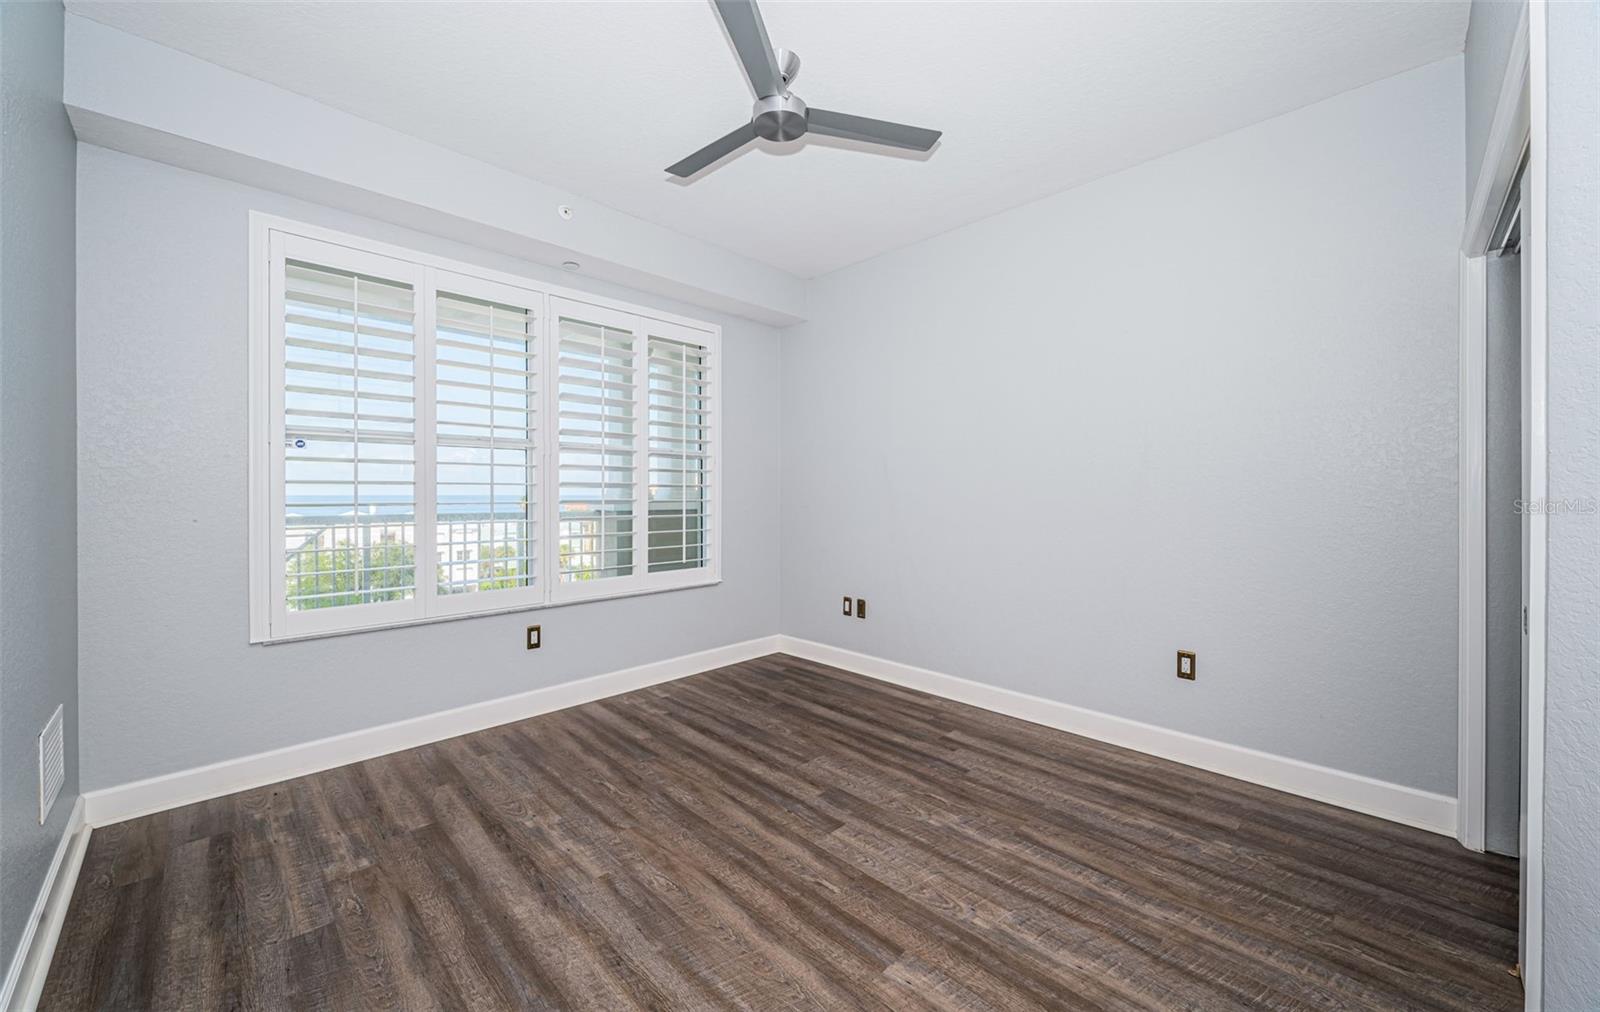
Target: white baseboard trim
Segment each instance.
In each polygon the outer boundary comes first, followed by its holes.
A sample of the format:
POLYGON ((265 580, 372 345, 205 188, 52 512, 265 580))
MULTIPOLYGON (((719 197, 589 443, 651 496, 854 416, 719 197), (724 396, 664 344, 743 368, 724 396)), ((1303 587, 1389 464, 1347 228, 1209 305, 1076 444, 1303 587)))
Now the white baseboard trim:
POLYGON ((86 793, 80 800, 87 826, 102 826, 356 762, 596 700, 776 652, 784 652, 932 694, 1286 792, 1453 837, 1457 830, 1457 802, 1454 798, 1153 725, 795 637, 773 635, 297 745, 86 793))
POLYGON ((98 827, 396 752, 612 696, 778 651, 778 636, 768 636, 366 729, 85 793, 87 824, 98 827))
POLYGON ((0 988, 0 1010, 23 1010, 29 1012, 37 1005, 68 908, 90 835, 85 819, 86 806, 83 797, 79 795, 74 804, 49 868, 0 988))
POLYGON ((1457 801, 1453 798, 1084 708, 795 637, 779 636, 782 652, 942 697, 1296 795, 1452 837, 1457 831, 1457 801))

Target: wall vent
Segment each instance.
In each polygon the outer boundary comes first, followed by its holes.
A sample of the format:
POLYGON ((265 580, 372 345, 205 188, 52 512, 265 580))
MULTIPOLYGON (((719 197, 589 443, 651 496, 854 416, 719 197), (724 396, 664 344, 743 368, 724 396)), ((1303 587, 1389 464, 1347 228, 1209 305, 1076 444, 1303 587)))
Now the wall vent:
POLYGON ((64 706, 58 706, 38 737, 39 821, 42 826, 61 791, 65 778, 64 753, 64 706))

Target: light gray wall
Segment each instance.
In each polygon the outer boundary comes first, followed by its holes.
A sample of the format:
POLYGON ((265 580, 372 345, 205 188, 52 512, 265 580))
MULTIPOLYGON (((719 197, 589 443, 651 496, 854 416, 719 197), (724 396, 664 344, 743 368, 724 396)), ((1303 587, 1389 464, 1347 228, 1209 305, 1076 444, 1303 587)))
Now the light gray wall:
POLYGON ((1521 800, 1522 516, 1515 506, 1521 498, 1521 257, 1490 255, 1486 263, 1486 378, 1487 382, 1486 525, 1486 669, 1485 842, 1489 851, 1516 856, 1519 846, 1521 800))
POLYGON ((79 562, 84 788, 100 788, 774 633, 778 630, 778 333, 770 328, 606 286, 200 174, 85 145, 79 152, 79 562), (719 587, 266 647, 247 646, 247 213, 254 208, 536 278, 552 279, 706 318, 723 324, 726 391, 724 581, 719 587), (523 628, 536 615, 545 641, 538 653, 523 650, 523 628))
MULTIPOLYGON (((1545 807, 1545 1007, 1553 1012, 1600 1009, 1600 514, 1568 511, 1549 518, 1545 807)), ((1547 233, 1549 492, 1552 502, 1593 503, 1600 498, 1600 8, 1592 3, 1548 4, 1548 94, 1547 233)))
POLYGON ((1514 36, 1526 0, 1473 0, 1464 54, 1465 110, 1465 143, 1466 195, 1470 198, 1477 181, 1514 36))
POLYGON ((811 320, 784 332, 783 632, 1452 796, 1455 782, 1457 246, 1463 223, 1461 61, 1456 57, 1408 72, 819 279, 810 292, 811 320), (1198 650, 1198 682, 1174 678, 1174 650, 1198 650), (868 596, 869 620, 840 617, 841 594, 868 596))
POLYGON ((8 966, 63 830, 78 790, 74 493, 74 139, 61 104, 63 15, 59 4, 0 3, 0 332, 0 974, 8 966), (65 705, 66 784, 46 826, 38 825, 36 737, 57 705, 65 705))

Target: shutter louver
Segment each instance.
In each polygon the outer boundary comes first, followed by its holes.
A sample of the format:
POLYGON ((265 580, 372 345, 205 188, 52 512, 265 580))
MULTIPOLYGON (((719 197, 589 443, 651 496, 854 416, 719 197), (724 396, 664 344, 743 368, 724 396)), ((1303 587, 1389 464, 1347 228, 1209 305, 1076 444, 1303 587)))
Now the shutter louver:
POLYGON ((292 260, 285 264, 284 309, 284 535, 287 608, 296 611, 408 599, 415 596, 416 477, 415 472, 415 291, 409 285, 292 260))
POLYGON ((634 554, 637 429, 636 406, 636 335, 628 329, 561 317, 558 332, 558 480, 559 580, 569 582, 631 576, 634 571, 634 554))
POLYGON ((710 484, 713 479, 710 452, 710 388, 709 357, 705 347, 652 335, 647 340, 648 384, 646 392, 648 476, 648 572, 703 568, 708 563, 710 484))
POLYGON ((437 590, 443 595, 534 586, 536 577, 536 421, 538 385, 534 317, 527 309, 440 292, 437 298, 435 326, 436 542, 438 563, 437 590))

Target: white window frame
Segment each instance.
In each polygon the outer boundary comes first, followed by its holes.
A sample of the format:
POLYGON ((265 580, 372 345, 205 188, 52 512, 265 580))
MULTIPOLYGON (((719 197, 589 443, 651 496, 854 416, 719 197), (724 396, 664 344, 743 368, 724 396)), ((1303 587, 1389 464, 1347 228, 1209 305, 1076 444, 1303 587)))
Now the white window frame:
POLYGON ((249 638, 252 643, 269 643, 367 631, 713 585, 721 581, 722 453, 723 418, 721 329, 718 325, 253 211, 249 220, 249 638), (282 266, 285 256, 317 262, 319 249, 337 266, 414 285, 417 302, 415 348, 417 525, 415 598, 405 601, 380 602, 298 612, 287 610, 284 560, 284 322, 281 310, 282 266), (437 474, 434 400, 436 292, 441 291, 528 307, 536 316, 535 339, 540 388, 536 403, 536 586, 446 596, 437 593, 436 537, 432 528, 437 474), (589 581, 559 582, 557 402, 554 307, 564 302, 593 307, 610 318, 629 317, 635 327, 639 365, 634 575, 589 581), (651 334, 705 347, 711 412, 707 449, 711 463, 705 567, 648 573, 647 398, 648 339, 651 334))

